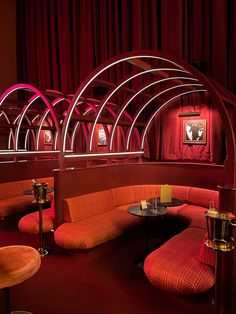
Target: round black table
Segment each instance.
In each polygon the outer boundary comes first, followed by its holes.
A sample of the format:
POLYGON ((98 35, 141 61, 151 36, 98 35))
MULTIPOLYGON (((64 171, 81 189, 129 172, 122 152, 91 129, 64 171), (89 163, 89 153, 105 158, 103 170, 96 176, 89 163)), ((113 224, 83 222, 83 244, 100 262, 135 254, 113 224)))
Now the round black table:
MULTIPOLYGON (((184 201, 181 200, 176 198, 172 198, 171 202, 160 202, 160 198, 158 196, 158 204, 159 206, 170 207, 179 206, 185 203, 184 202, 184 201)), ((148 201, 148 202, 152 204, 153 200, 151 197, 148 201)))
POLYGON ((146 256, 150 253, 149 244, 149 236, 148 227, 149 221, 150 219, 154 219, 162 217, 164 217, 165 220, 164 225, 164 233, 163 238, 164 238, 161 244, 167 240, 168 233, 167 230, 167 215, 168 211, 167 207, 163 206, 158 206, 156 210, 154 210, 154 206, 151 204, 148 205, 147 209, 145 209, 141 210, 141 207, 138 203, 137 205, 133 205, 128 208, 128 213, 129 213, 135 216, 140 217, 144 219, 144 231, 145 239, 144 256, 137 259, 137 265, 141 268, 143 268, 143 262, 146 256))

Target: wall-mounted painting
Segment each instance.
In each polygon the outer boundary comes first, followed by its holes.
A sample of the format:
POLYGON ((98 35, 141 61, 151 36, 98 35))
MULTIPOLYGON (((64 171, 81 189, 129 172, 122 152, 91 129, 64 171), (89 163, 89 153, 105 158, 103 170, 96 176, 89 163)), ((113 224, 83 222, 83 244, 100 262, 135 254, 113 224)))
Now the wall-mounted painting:
POLYGON ((99 128, 98 131, 98 146, 106 146, 107 144, 107 140, 105 130, 103 128, 99 128))
POLYGON ((44 144, 47 145, 51 145, 52 143, 52 136, 51 131, 47 130, 45 130, 44 133, 44 144))
POLYGON ((205 119, 200 119, 198 120, 184 120, 183 123, 183 143, 186 144, 206 144, 207 132, 207 123, 205 119))

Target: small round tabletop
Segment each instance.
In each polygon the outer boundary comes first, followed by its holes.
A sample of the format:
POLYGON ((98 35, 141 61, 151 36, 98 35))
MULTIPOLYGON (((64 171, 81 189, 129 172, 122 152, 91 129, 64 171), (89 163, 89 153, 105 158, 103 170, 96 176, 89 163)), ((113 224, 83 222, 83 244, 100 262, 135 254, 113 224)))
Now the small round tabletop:
MULTIPOLYGON (((181 200, 176 198, 172 198, 171 201, 172 202, 161 202, 159 201, 158 205, 166 207, 172 207, 179 206, 185 203, 184 202, 184 201, 181 200)), ((150 203, 152 203, 152 198, 151 198, 147 201, 150 203)))
POLYGON ((38 270, 41 264, 41 259, 40 255, 37 250, 33 248, 28 246, 18 245, 14 245, 10 246, 0 247, 0 289, 7 287, 11 287, 12 286, 20 283, 34 275, 38 270))
POLYGON ((139 204, 136 205, 133 205, 128 208, 128 212, 133 215, 141 217, 155 217, 165 215, 168 213, 168 209, 164 206, 158 206, 156 211, 154 208, 152 204, 148 205, 147 209, 141 209, 139 204))

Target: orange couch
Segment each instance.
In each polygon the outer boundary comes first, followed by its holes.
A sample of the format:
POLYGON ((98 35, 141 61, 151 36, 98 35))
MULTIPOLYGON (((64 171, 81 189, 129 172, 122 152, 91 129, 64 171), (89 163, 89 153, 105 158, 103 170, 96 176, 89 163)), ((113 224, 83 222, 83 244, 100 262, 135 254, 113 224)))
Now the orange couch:
MULTIPOLYGON (((180 206, 168 208, 168 217, 173 218, 177 222, 184 221, 188 224, 188 228, 167 241, 164 245, 154 251, 147 256, 144 263, 144 271, 148 279, 155 287, 177 294, 183 294, 188 295, 201 293, 211 288, 214 284, 215 280, 213 267, 206 264, 199 260, 199 256, 203 243, 204 236, 206 232, 205 213, 208 207, 208 202, 213 199, 218 209, 218 192, 216 191, 186 186, 172 186, 172 196, 183 200, 184 204, 180 206)), ((142 222, 139 218, 129 214, 126 209, 133 204, 139 203, 141 199, 147 199, 151 197, 160 195, 160 185, 137 185, 116 188, 98 192, 68 198, 64 200, 64 222, 56 229, 54 234, 55 242, 60 246, 66 249, 89 249, 116 237, 136 226, 142 222)))
MULTIPOLYGON (((8 182, 4 183, 0 183, 0 217, 4 217, 12 215, 18 213, 25 212, 31 210, 35 208, 34 203, 32 205, 33 195, 25 195, 22 193, 26 190, 32 189, 32 180, 20 180, 22 181, 8 182)), ((41 178, 37 180, 40 182, 45 182, 49 184, 49 186, 54 186, 54 177, 48 177, 46 178, 41 178)), ((49 200, 53 199, 53 193, 49 193, 49 200)))

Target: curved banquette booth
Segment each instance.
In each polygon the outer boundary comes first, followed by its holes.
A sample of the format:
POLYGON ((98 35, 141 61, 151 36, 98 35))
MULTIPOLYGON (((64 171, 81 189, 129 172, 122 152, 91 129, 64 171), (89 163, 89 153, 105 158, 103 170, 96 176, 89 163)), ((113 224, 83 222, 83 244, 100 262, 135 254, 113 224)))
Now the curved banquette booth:
POLYGON ((56 244, 66 250, 89 250, 118 236, 142 224, 143 220, 128 213, 127 210, 129 206, 140 203, 140 200, 160 195, 160 184, 170 183, 172 187, 172 196, 183 201, 182 205, 168 208, 168 218, 176 224, 184 224, 185 229, 171 237, 161 246, 149 254, 144 261, 144 272, 153 286, 171 293, 182 295, 192 295, 202 293, 212 288, 215 282, 214 264, 215 260, 214 252, 204 248, 204 238, 207 232, 206 227, 205 214, 212 199, 217 209, 219 205, 219 193, 214 187, 214 179, 222 178, 223 173, 220 167, 214 169, 203 166, 199 168, 193 165, 186 166, 186 174, 179 177, 181 166, 170 164, 155 165, 150 164, 116 165, 105 167, 96 167, 92 169, 69 169, 62 171, 55 171, 55 190, 56 226, 54 236, 56 244), (210 177, 205 181, 208 187, 199 187, 197 183, 201 176, 201 170, 205 176, 210 171, 210 177), (200 175, 186 177, 188 171, 200 175), (192 185, 187 184, 187 180, 191 181, 192 177, 192 185), (175 184, 182 180, 183 185, 175 184), (93 181, 86 182, 86 177, 93 181), (113 183, 113 187, 108 181, 113 183), (111 176, 112 180, 107 179, 111 176), (97 182, 97 178, 101 179, 97 182))

